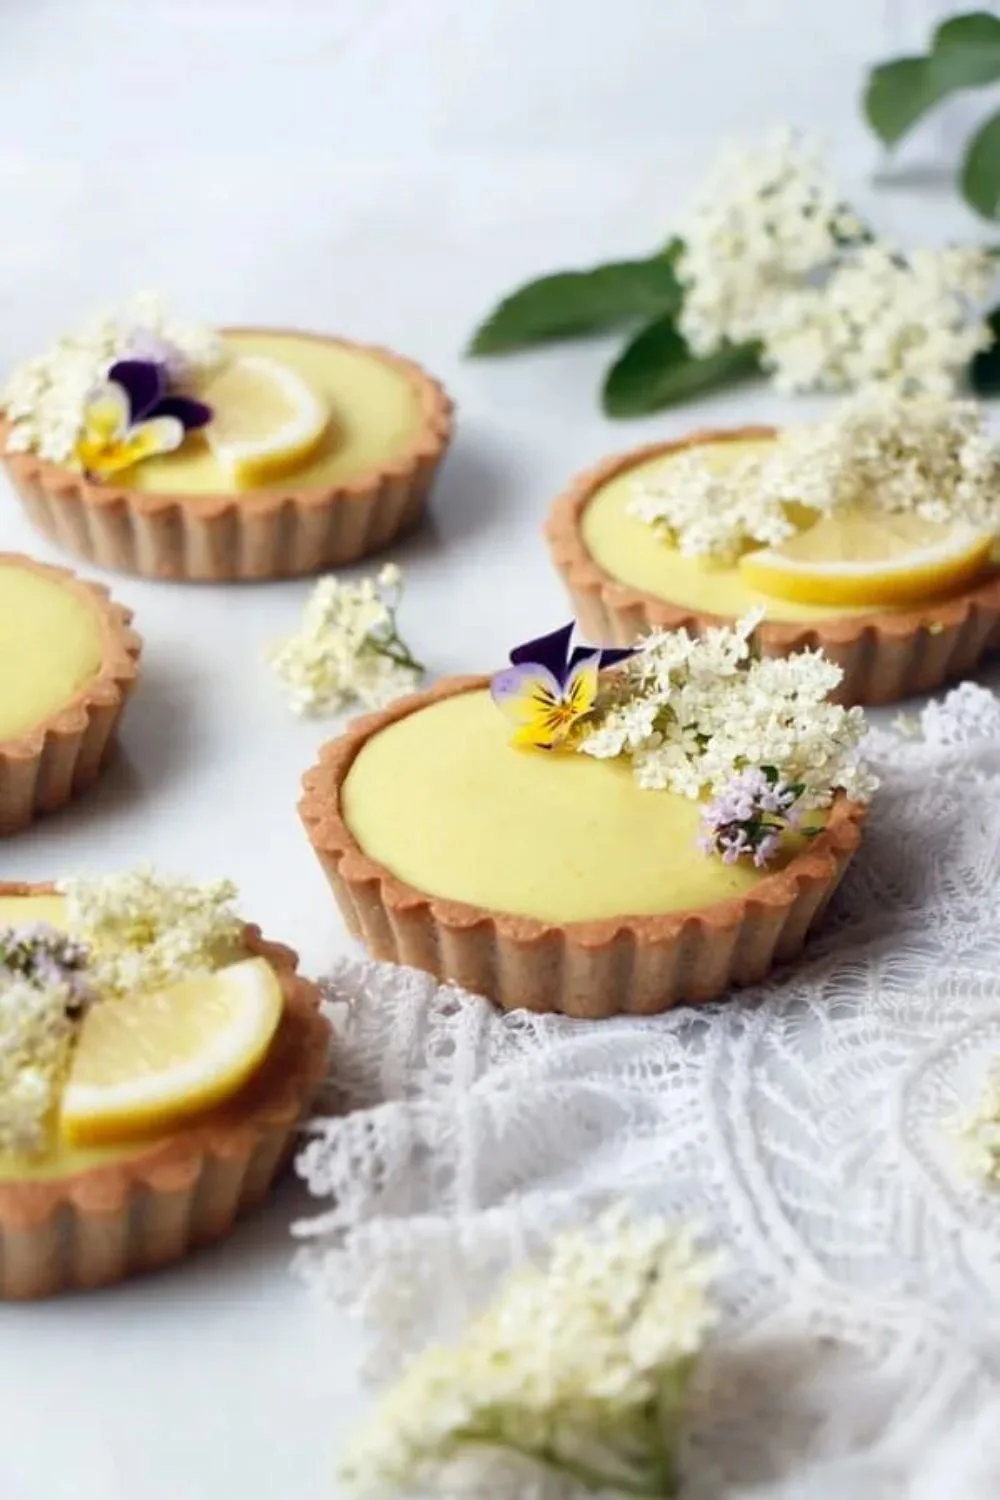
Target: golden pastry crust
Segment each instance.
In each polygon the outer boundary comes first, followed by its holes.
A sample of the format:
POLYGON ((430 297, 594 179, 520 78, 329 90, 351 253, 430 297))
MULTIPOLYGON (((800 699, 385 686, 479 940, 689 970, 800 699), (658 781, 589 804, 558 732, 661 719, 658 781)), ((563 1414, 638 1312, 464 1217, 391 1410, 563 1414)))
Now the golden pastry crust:
POLYGON ((221 582, 300 576, 350 563, 385 546, 421 519, 430 487, 453 434, 453 404, 443 387, 415 363, 382 348, 295 330, 229 328, 223 334, 274 333, 352 348, 390 365, 406 376, 418 395, 421 421, 411 441, 388 461, 339 484, 296 487, 294 480, 238 495, 176 495, 138 491, 116 483, 93 483, 72 469, 44 461, 32 453, 6 451, 10 423, 0 416, 0 451, 12 483, 33 523, 55 542, 102 567, 159 579, 221 582))
POLYGON ((569 923, 547 922, 428 895, 394 876, 360 847, 341 814, 341 792, 347 773, 364 744, 383 729, 407 715, 450 696, 488 687, 488 677, 451 677, 355 722, 343 736, 322 746, 318 763, 305 774, 299 812, 350 931, 362 940, 375 958, 412 966, 487 997, 505 1009, 525 1008, 593 1019, 621 1013, 653 1015, 675 1004, 715 1000, 732 987, 758 982, 779 962, 795 956, 824 912, 859 843, 866 809, 840 796, 833 802, 826 828, 781 871, 763 877, 749 892, 700 910, 569 923))
MULTIPOLYGON (((56 1179, 0 1181, 0 1301, 47 1297, 67 1290, 102 1286, 169 1263, 229 1233, 237 1218, 260 1203, 289 1154, 297 1127, 315 1095, 326 1070, 330 1026, 320 1012, 320 988, 297 974, 297 954, 264 938, 256 926, 247 925, 242 937, 248 953, 266 958, 280 981, 286 1005, 275 1039, 261 1068, 237 1095, 181 1128, 138 1149, 136 1154, 56 1179)), ((52 885, 0 883, 1 896, 51 894, 52 885)))
MULTIPOLYGON (((999 571, 972 588, 954 596, 902 611, 836 617, 807 623, 764 621, 751 637, 763 655, 781 656, 806 649, 820 649, 843 669, 844 678, 833 698, 840 703, 878 705, 929 692, 975 669, 985 655, 1000 648, 1000 575, 999 571)), ((582 518, 587 505, 605 484, 630 468, 659 457, 707 443, 762 439, 777 436, 777 428, 751 426, 737 429, 703 429, 675 441, 653 444, 607 459, 577 477, 552 506, 545 529, 552 559, 568 590, 577 618, 589 639, 607 644, 629 645, 650 629, 687 629, 692 635, 732 623, 732 619, 682 606, 622 583, 604 570, 588 551, 582 532, 582 518)))
POLYGON ((0 740, 0 835, 11 834, 27 826, 39 815, 60 808, 88 788, 98 778, 113 749, 122 712, 138 678, 142 640, 131 627, 132 612, 115 602, 103 586, 82 580, 69 570, 46 565, 18 553, 0 553, 0 566, 15 567, 53 581, 85 603, 95 615, 100 634, 101 662, 97 674, 52 714, 20 735, 0 740))

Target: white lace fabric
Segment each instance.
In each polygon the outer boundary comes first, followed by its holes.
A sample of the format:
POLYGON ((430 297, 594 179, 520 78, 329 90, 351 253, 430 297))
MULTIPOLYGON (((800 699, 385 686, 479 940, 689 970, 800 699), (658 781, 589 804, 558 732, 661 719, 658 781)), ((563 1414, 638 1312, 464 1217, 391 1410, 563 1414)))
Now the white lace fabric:
POLYGON ((869 751, 882 779, 862 845, 824 926, 799 961, 723 1003, 648 1018, 579 1022, 524 1013, 507 1014, 418 972, 360 961, 342 963, 328 981, 340 1031, 330 1113, 314 1121, 298 1167, 321 1205, 296 1231, 305 1240, 296 1264, 312 1285, 360 1315, 371 1330, 374 1374, 392 1372, 413 1349, 456 1330, 517 1260, 541 1250, 556 1228, 619 1198, 680 1221, 694 1221, 727 1255, 718 1291, 725 1314, 697 1391, 683 1492, 694 1500, 977 1500, 1000 1492, 1000 1195, 965 1178, 947 1121, 976 1094, 1000 1045, 1000 701, 985 689, 966 683, 921 714, 919 737, 875 729, 869 751))

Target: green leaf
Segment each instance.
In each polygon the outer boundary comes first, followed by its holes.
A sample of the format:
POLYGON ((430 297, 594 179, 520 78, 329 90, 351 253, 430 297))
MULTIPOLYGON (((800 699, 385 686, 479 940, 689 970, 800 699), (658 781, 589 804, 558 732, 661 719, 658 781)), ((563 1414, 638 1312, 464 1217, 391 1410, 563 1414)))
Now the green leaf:
POLYGON ((989 12, 974 12, 952 18, 941 25, 935 35, 930 58, 930 70, 938 96, 965 88, 984 86, 1000 79, 1000 18, 989 12))
POLYGON ((605 264, 587 271, 557 273, 526 284, 504 299, 476 331, 467 351, 474 355, 490 355, 547 341, 565 338, 618 325, 627 320, 679 309, 682 293, 674 269, 682 244, 674 239, 664 251, 648 259, 605 264))
POLYGON ((672 313, 652 321, 629 343, 607 373, 602 394, 603 406, 607 416, 619 417, 644 415, 746 377, 759 371, 759 349, 753 344, 725 345, 710 355, 700 357, 693 354, 677 328, 672 313))
POLYGON ((863 99, 864 113, 872 129, 887 146, 894 146, 916 122, 938 102, 940 95, 936 88, 929 58, 915 56, 899 58, 873 68, 869 75, 863 99))
POLYGON ((990 219, 1000 217, 1000 111, 982 125, 967 146, 961 174, 962 193, 968 203, 984 217, 990 219))
POLYGON ((969 369, 969 380, 973 390, 980 395, 995 395, 1000 393, 1000 307, 996 307, 988 316, 987 322, 993 335, 993 343, 984 350, 977 353, 972 359, 969 369))

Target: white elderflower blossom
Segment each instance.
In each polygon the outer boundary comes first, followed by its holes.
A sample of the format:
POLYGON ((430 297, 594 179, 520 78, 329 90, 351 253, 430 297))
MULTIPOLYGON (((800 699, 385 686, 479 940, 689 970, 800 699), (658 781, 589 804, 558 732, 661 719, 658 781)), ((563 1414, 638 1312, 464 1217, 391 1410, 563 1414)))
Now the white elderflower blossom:
POLYGON ((599 758, 628 757, 639 785, 692 798, 725 793, 737 775, 748 767, 771 767, 783 781, 801 788, 799 805, 803 810, 827 806, 838 789, 856 801, 868 800, 876 784, 861 762, 859 747, 866 729, 863 710, 831 704, 827 698, 840 682, 843 672, 820 652, 804 651, 782 658, 757 658, 751 654, 751 636, 761 616, 753 613, 732 629, 715 629, 696 639, 683 632, 652 632, 613 679, 598 707, 594 728, 578 745, 579 751, 599 758))
POLYGON ((66 924, 74 938, 88 946, 88 978, 101 996, 119 996, 165 987, 192 974, 231 960, 238 952, 244 926, 231 905, 237 894, 235 886, 226 880, 203 884, 166 878, 146 869, 115 876, 68 880, 58 886, 66 898, 66 924))
POLYGON ((376 709, 418 686, 424 672, 399 635, 396 618, 403 588, 403 574, 396 564, 386 564, 375 579, 367 578, 351 584, 329 576, 317 582, 305 606, 299 632, 276 645, 269 653, 270 664, 287 691, 293 712, 305 716, 333 713, 353 703, 376 709))
POLYGON ((686 292, 679 327, 693 351, 705 355, 724 342, 757 341, 771 308, 813 271, 830 263, 842 242, 860 235, 863 227, 842 203, 817 145, 788 130, 774 131, 758 148, 730 147, 721 153, 708 175, 688 217, 677 228, 684 247, 676 270, 686 292))
POLYGON ((456 1465, 480 1453, 488 1457, 507 1452, 596 1490, 622 1488, 662 1500, 675 1493, 677 1445, 690 1375, 715 1316, 706 1294, 716 1264, 698 1252, 692 1236, 653 1219, 636 1223, 620 1208, 605 1215, 589 1230, 567 1232, 555 1239, 547 1268, 525 1267, 510 1279, 494 1305, 474 1321, 456 1344, 427 1349, 382 1400, 368 1426, 352 1443, 343 1465, 343 1478, 355 1495, 441 1494, 456 1465))
POLYGON ((980 311, 996 271, 988 252, 975 248, 918 249, 907 254, 887 243, 875 242, 853 248, 820 285, 793 289, 769 309, 758 330, 764 367, 772 373, 776 387, 783 392, 853 390, 886 384, 904 393, 951 394, 973 355, 990 344, 993 336, 980 311))
POLYGON ((937 524, 961 519, 983 529, 1000 532, 1000 446, 990 433, 983 411, 976 403, 926 395, 907 397, 885 388, 850 400, 824 420, 785 431, 778 443, 759 445, 759 452, 743 454, 724 469, 712 469, 707 452, 696 448, 682 454, 657 476, 637 479, 627 505, 628 513, 652 526, 659 536, 686 555, 731 564, 750 547, 779 545, 800 529, 803 508, 813 517, 863 509, 916 516, 937 524))
POLYGON ((976 1177, 988 1185, 1000 1181, 1000 1063, 996 1063, 991 1070, 980 1098, 971 1110, 957 1115, 949 1123, 950 1131, 956 1142, 961 1163, 970 1177, 976 1177))
POLYGON ((98 316, 80 330, 58 340, 51 348, 16 368, 0 393, 0 408, 12 424, 5 446, 14 451, 33 451, 46 460, 61 464, 71 459, 80 430, 86 398, 116 360, 132 354, 141 358, 160 350, 174 376, 197 374, 211 368, 221 357, 221 343, 212 329, 180 323, 171 318, 162 297, 148 292, 138 295, 130 306, 98 316))
POLYGON ((678 227, 683 246, 676 271, 685 291, 678 327, 696 355, 710 354, 725 342, 758 344, 762 362, 781 391, 846 390, 886 383, 906 392, 950 393, 972 356, 993 341, 982 310, 996 272, 987 251, 974 248, 918 249, 908 253, 875 237, 843 202, 815 144, 782 130, 755 148, 729 149, 714 164, 687 220, 678 227))
POLYGON ((32 978, 7 976, 0 986, 0 1153, 31 1156, 44 1151, 58 1101, 59 1091, 68 1064, 73 1033, 74 992, 68 983, 43 983, 32 978))

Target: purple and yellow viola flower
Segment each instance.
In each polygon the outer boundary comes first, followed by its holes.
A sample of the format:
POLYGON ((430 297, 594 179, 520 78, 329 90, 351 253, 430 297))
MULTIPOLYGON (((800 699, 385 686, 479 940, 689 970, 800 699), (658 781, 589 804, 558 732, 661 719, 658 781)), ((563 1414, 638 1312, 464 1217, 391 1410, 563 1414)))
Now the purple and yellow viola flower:
POLYGON ((82 430, 75 446, 75 455, 87 475, 100 480, 126 470, 143 459, 178 448, 188 432, 204 426, 212 417, 211 407, 190 397, 170 393, 167 369, 155 361, 127 359, 116 362, 109 371, 106 381, 89 393, 84 409, 82 430))
POLYGON ((511 666, 492 676, 490 690, 494 702, 516 725, 513 744, 551 750, 564 743, 581 721, 596 705, 600 670, 632 656, 632 649, 607 649, 579 646, 569 649, 575 626, 571 623, 554 632, 520 646, 510 653, 511 666))

